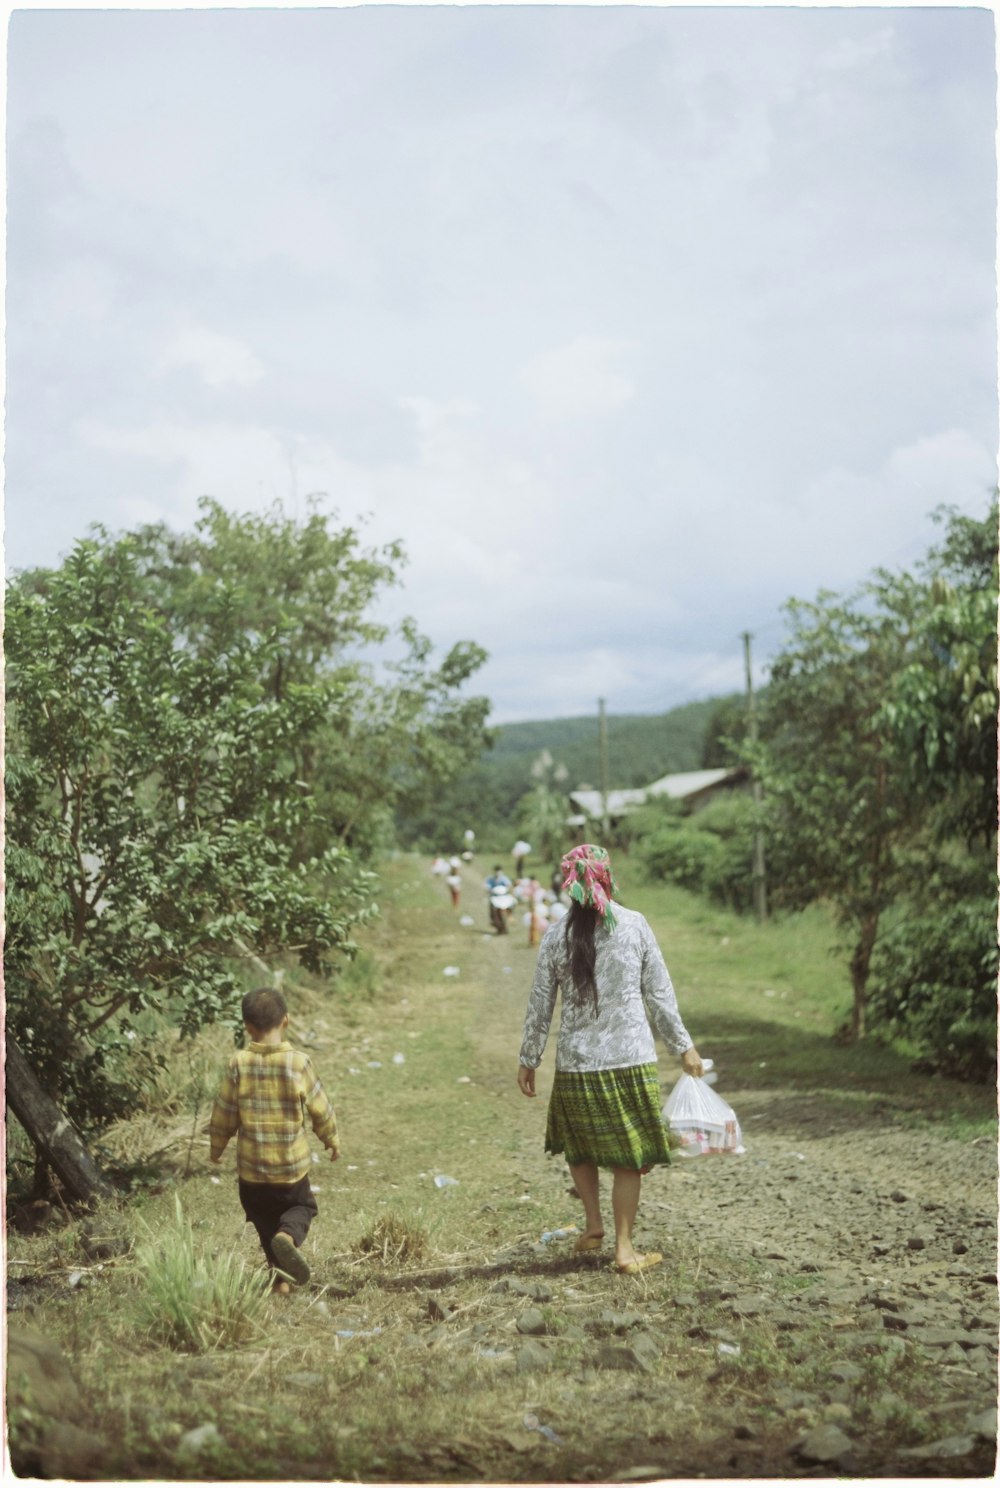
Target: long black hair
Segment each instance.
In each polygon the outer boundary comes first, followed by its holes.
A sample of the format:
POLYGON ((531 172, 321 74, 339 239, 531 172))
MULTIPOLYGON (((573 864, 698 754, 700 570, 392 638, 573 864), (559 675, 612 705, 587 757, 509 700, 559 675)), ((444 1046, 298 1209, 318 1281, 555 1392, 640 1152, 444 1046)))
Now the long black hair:
POLYGON ((572 1000, 581 1008, 590 1002, 595 1017, 598 1010, 598 992, 595 973, 596 957, 595 933, 600 916, 598 910, 592 905, 582 905, 573 899, 566 917, 566 936, 572 986, 572 1000))

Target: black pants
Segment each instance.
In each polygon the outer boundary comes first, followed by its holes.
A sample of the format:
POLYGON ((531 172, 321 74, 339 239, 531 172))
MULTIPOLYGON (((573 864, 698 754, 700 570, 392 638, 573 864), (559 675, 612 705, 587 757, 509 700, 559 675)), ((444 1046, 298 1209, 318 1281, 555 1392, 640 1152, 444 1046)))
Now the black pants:
POLYGON ((247 1220, 254 1225, 269 1265, 280 1270, 271 1249, 271 1241, 280 1229, 291 1235, 297 1247, 301 1246, 318 1211, 318 1207, 310 1188, 309 1177, 307 1175, 294 1184, 279 1185, 257 1184, 238 1179, 238 1193, 247 1220))

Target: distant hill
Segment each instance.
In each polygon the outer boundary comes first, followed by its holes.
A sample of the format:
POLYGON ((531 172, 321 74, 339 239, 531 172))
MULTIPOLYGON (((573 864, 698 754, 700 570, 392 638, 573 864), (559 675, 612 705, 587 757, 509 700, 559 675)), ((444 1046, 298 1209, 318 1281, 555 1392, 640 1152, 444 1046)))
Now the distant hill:
MULTIPOLYGON (((701 764, 708 724, 725 699, 714 699, 685 705, 660 715, 607 716, 609 788, 625 788, 643 785, 665 774, 697 769, 701 764)), ((544 749, 568 769, 567 789, 585 786, 600 788, 600 745, 597 713, 584 717, 500 725, 493 750, 484 755, 482 760, 507 782, 523 781, 522 792, 532 786, 530 767, 544 749)))
MULTIPOLYGON (((507 830, 515 825, 518 801, 534 786, 531 768, 542 752, 547 750, 556 765, 566 766, 565 791, 583 787, 600 788, 600 747, 597 711, 590 716, 505 724, 496 728, 494 746, 445 790, 430 811, 398 825, 403 841, 454 851, 461 846, 461 827, 471 825, 482 836, 494 828, 507 830)), ((730 716, 743 706, 739 694, 688 704, 659 715, 609 715, 607 719, 609 789, 643 786, 666 774, 698 769, 721 761, 711 756, 709 741, 720 715, 730 716)))

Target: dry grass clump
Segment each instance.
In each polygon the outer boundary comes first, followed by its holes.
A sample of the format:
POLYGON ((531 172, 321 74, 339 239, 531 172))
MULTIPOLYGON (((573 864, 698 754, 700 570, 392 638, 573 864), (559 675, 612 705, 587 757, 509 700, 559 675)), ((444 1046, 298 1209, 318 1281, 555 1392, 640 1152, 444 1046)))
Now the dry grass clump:
POLYGON ((430 1240, 427 1230, 412 1218, 389 1212, 377 1219, 370 1229, 356 1243, 356 1250, 367 1257, 376 1258, 386 1264, 396 1264, 425 1261, 430 1253, 430 1240))

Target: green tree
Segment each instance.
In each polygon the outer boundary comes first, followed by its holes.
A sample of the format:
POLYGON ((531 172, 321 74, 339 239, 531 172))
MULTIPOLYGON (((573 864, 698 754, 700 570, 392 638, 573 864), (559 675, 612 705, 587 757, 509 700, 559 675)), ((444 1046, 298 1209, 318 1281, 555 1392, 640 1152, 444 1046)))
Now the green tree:
MULTIPOLYGON (((863 1036, 873 956, 886 913, 926 905, 932 866, 950 860, 954 904, 970 895, 983 905, 984 841, 992 841, 996 823, 996 508, 981 523, 946 512, 947 540, 909 574, 878 573, 851 598, 822 593, 814 604, 790 601, 791 641, 773 665, 770 683, 761 701, 761 747, 747 753, 760 770, 767 804, 769 884, 774 902, 795 908, 815 898, 827 898, 851 941, 852 1035, 863 1036), (965 850, 956 845, 956 832, 965 837, 965 850), (978 840, 979 855, 966 849, 978 840)), ((883 1017, 891 1007, 891 956, 880 968, 878 1008, 883 1017)), ((957 913, 953 923, 968 927, 976 917, 957 913)), ((963 947, 962 965, 976 957, 963 947)))
POLYGON ((521 798, 518 809, 518 822, 537 854, 554 867, 570 845, 570 829, 566 821, 571 809, 565 787, 567 776, 566 766, 555 762, 548 750, 543 750, 532 764, 531 773, 535 783, 531 790, 521 798))
POLYGON ((405 655, 386 664, 386 680, 379 682, 361 670, 351 684, 351 704, 346 716, 324 724, 316 738, 314 783, 320 817, 339 841, 368 854, 392 840, 398 820, 410 820, 431 809, 445 787, 483 747, 489 700, 481 696, 463 697, 460 690, 485 660, 486 653, 472 641, 454 644, 437 668, 431 664, 431 644, 408 620, 401 626, 405 655))
POLYGON ((732 695, 717 702, 707 722, 700 763, 702 768, 730 768, 739 763, 740 748, 747 734, 747 699, 740 695, 732 695))
POLYGON ((911 576, 878 575, 881 600, 906 619, 907 659, 887 693, 883 716, 894 740, 901 778, 922 809, 922 851, 915 855, 904 897, 873 960, 872 1013, 890 1030, 917 1041, 934 1068, 970 1079, 995 1079, 997 954, 995 849, 997 820, 996 720, 997 716, 997 504, 980 522, 945 508, 936 515, 945 525, 945 538, 911 576))
POLYGON ((97 537, 79 544, 61 569, 12 586, 8 599, 8 935, 6 949, 8 1017, 28 1059, 73 1117, 86 1123, 112 1114, 131 1098, 142 1067, 139 1015, 153 1007, 188 1033, 230 1010, 238 984, 230 959, 294 948, 309 969, 328 971, 336 954, 352 951, 351 929, 374 911, 373 882, 340 846, 295 863, 288 845, 316 808, 291 767, 294 741, 328 714, 331 699, 326 685, 291 684, 280 702, 261 681, 274 659, 275 641, 244 634, 225 586, 212 590, 211 639, 196 651, 179 644, 157 610, 137 604, 140 566, 134 542, 97 537))
POLYGON ((321 513, 313 500, 303 522, 287 515, 279 502, 262 514, 229 512, 211 497, 200 500, 200 516, 190 533, 176 533, 162 524, 141 529, 134 537, 144 600, 169 617, 171 626, 191 647, 211 646, 218 617, 213 597, 220 587, 229 594, 226 626, 236 626, 249 636, 271 635, 276 641, 266 661, 268 690, 279 702, 291 683, 313 681, 318 673, 342 670, 346 678, 354 674, 360 649, 387 640, 388 629, 371 618, 371 607, 383 590, 397 585, 405 554, 397 542, 365 549, 357 527, 337 525, 337 515, 321 513))
POLYGON ((883 711, 909 785, 936 813, 940 834, 959 833, 968 843, 991 848, 997 828, 997 547, 998 509, 996 502, 981 522, 944 507, 934 515, 947 526, 943 543, 931 551, 914 577, 879 574, 876 585, 880 601, 906 620, 907 660, 893 682, 883 711))
POLYGON ((487 702, 460 692, 485 655, 474 643, 458 643, 435 668, 429 642, 407 621, 396 640, 403 654, 377 670, 360 652, 391 639, 366 613, 383 585, 395 582, 396 545, 368 554, 351 528, 337 533, 316 513, 297 525, 276 511, 266 518, 233 518, 209 501, 194 535, 179 538, 159 527, 114 540, 98 529, 58 570, 26 572, 11 585, 8 600, 8 929, 6 967, 9 1023, 32 1067, 75 1120, 91 1126, 127 1107, 142 1083, 151 1009, 186 1034, 232 1011, 243 959, 293 950, 308 969, 327 975, 354 948, 352 929, 375 913, 375 881, 358 856, 373 847, 397 803, 420 801, 480 749, 487 702))
POLYGON ((144 529, 136 538, 142 554, 142 587, 190 649, 212 647, 217 623, 211 597, 221 588, 229 594, 229 622, 250 638, 271 638, 260 680, 275 701, 282 702, 296 685, 324 685, 329 705, 313 726, 289 741, 296 777, 313 794, 316 808, 308 823, 298 822, 297 856, 310 856, 334 839, 367 857, 390 842, 397 814, 413 813, 484 748, 488 698, 463 695, 465 685, 486 659, 486 653, 471 640, 455 643, 438 666, 433 665, 431 644, 408 618, 393 633, 370 617, 373 605, 385 590, 397 584, 404 556, 400 543, 365 548, 357 528, 337 525, 336 515, 320 513, 314 502, 303 522, 288 516, 279 503, 264 515, 231 513, 206 497, 193 533, 177 535, 162 525, 144 529), (385 657, 380 665, 365 658, 373 649, 385 657))
POLYGON ((997 1069, 996 1006, 998 951, 995 933, 996 902, 995 881, 978 889, 967 871, 955 873, 954 864, 926 860, 925 871, 891 921, 874 952, 871 987, 871 1016, 890 1033, 913 1041, 921 1049, 925 1066, 958 1078, 995 1082, 997 1069))
POLYGON ((902 662, 903 642, 895 619, 860 600, 844 600, 825 592, 813 604, 794 600, 788 603, 791 640, 772 666, 770 682, 760 709, 760 748, 747 751, 761 781, 767 805, 769 888, 772 904, 796 908, 820 897, 828 900, 851 943, 850 966, 853 994, 850 1034, 857 1039, 865 1035, 868 976, 882 916, 901 891, 905 855, 914 824, 914 804, 897 769, 882 706, 887 689, 902 662), (774 861, 784 863, 784 873, 774 882, 774 861))

